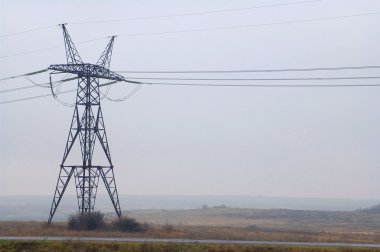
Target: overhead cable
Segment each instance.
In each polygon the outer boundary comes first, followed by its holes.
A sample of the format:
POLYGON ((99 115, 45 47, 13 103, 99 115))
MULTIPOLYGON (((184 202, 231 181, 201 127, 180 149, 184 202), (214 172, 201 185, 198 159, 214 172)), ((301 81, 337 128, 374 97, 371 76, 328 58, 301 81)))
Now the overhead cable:
POLYGON ((42 73, 50 70, 46 69, 42 69, 44 70, 40 70, 28 73, 18 75, 2 78, 0 78, 0 81, 8 80, 17 78, 21 77, 30 76, 42 73))
MULTIPOLYGON (((338 19, 344 19, 348 18, 365 16, 374 15, 379 15, 380 11, 375 12, 371 12, 363 13, 349 15, 326 17, 322 18, 304 19, 289 21, 267 23, 251 24, 247 25, 229 26, 210 28, 191 29, 183 30, 170 31, 156 32, 138 33, 134 33, 118 35, 120 37, 146 36, 171 34, 182 33, 195 32, 210 31, 227 30, 236 29, 253 28, 258 27, 280 25, 289 24, 293 24, 309 22, 322 21, 338 19)), ((64 46, 55 46, 53 47, 45 48, 29 51, 21 52, 14 54, 0 56, 0 59, 29 54, 56 49, 64 46)), ((105 38, 96 38, 90 40, 78 42, 79 43, 85 43, 94 41, 99 40, 105 38)))
POLYGON ((49 29, 58 26, 56 25, 49 25, 51 26, 46 26, 34 28, 22 31, 16 32, 5 34, 0 34, 0 38, 1 38, 17 35, 21 34, 28 33, 41 30, 49 29))
POLYGON ((274 88, 272 87, 279 88, 328 88, 332 87, 335 88, 358 87, 380 87, 380 84, 225 84, 193 83, 177 83, 157 82, 144 82, 144 84, 148 84, 153 86, 156 85, 179 86, 185 86, 208 87, 249 87, 270 88, 274 88))
POLYGON ((107 99, 107 100, 115 102, 122 102, 130 98, 136 93, 137 93, 144 84, 142 83, 141 83, 135 87, 132 91, 125 96, 121 98, 115 99, 108 97, 108 95, 103 96, 107 99))
POLYGON ((306 1, 300 1, 284 3, 264 5, 255 6, 239 8, 225 9, 210 11, 204 11, 184 13, 178 14, 160 15, 154 16, 136 17, 116 19, 98 20, 91 21, 75 22, 71 22, 67 24, 71 25, 94 24, 101 23, 122 22, 142 20, 157 19, 169 18, 187 16, 201 15, 221 13, 241 11, 257 9, 276 7, 303 4, 324 1, 322 0, 310 0, 306 1))
MULTIPOLYGON (((47 47, 49 48, 44 48, 28 51, 21 52, 13 54, 6 55, 0 56, 0 59, 6 58, 23 55, 36 53, 46 51, 52 50, 64 47, 64 45, 56 45, 58 46, 47 47)), ((88 40, 82 41, 77 42, 76 44, 79 44, 88 43, 100 40, 106 39, 108 37, 103 37, 101 38, 96 38, 88 40)))
MULTIPOLYGON (((48 93, 48 94, 39 95, 35 96, 32 96, 21 98, 5 101, 0 101, 0 105, 4 104, 13 103, 24 101, 37 99, 41 98, 50 97, 54 95, 52 93, 48 93)), ((69 89, 71 90, 63 91, 59 92, 59 94, 65 94, 75 92, 78 90, 76 89, 69 89)), ((116 81, 111 81, 113 82, 103 83, 105 84, 100 84, 99 87, 111 85, 117 83, 116 81)))
POLYGON ((169 80, 200 81, 311 81, 334 80, 352 80, 375 79, 380 79, 380 76, 359 76, 351 77, 353 76, 349 77, 314 77, 292 78, 187 78, 165 77, 128 77, 129 80, 137 79, 160 80, 169 80))
POLYGON ((169 31, 156 32, 138 33, 134 33, 118 35, 120 37, 146 36, 157 35, 173 34, 180 33, 199 32, 208 31, 229 30, 234 29, 242 29, 259 27, 270 26, 289 24, 307 23, 308 22, 324 21, 338 19, 345 19, 349 18, 366 16, 373 15, 380 15, 380 10, 375 12, 371 12, 355 14, 349 15, 335 16, 319 18, 305 19, 286 21, 266 23, 251 24, 247 25, 227 26, 211 28, 188 29, 183 30, 169 31))
POLYGON ((154 70, 146 71, 136 70, 132 70, 114 71, 120 73, 137 73, 160 74, 165 74, 163 73, 171 74, 184 73, 182 74, 197 73, 246 73, 269 72, 296 72, 319 71, 328 71, 351 70, 374 69, 380 69, 380 65, 370 65, 366 66, 354 66, 332 67, 306 68, 294 68, 272 69, 246 69, 224 70, 179 70, 175 71, 165 70, 154 70))
MULTIPOLYGON (((197 83, 178 83, 156 82, 139 82, 126 80, 125 82, 136 84, 140 85, 145 84, 153 86, 155 85, 174 86, 182 86, 205 87, 246 87, 267 88, 338 88, 371 87, 380 87, 380 84, 219 84, 201 83, 203 84, 197 83)), ((52 96, 51 92, 50 94, 46 94, 42 95, 26 97, 12 100, 4 101, 0 102, 0 104, 5 104, 18 102, 35 99, 52 96)), ((111 85, 117 83, 115 81, 99 85, 100 86, 104 86, 111 85)), ((59 94, 64 94, 77 91, 75 89, 64 91, 59 94)))
MULTIPOLYGON (((210 11, 203 11, 186 13, 166 15, 149 16, 141 17, 124 18, 118 19, 96 20, 92 21, 74 22, 66 23, 70 25, 95 24, 100 23, 121 22, 134 21, 138 20, 159 19, 176 17, 187 16, 200 15, 220 13, 231 12, 250 10, 256 9, 276 7, 303 4, 324 1, 322 0, 309 0, 307 1, 300 1, 284 3, 277 4, 263 5, 247 7, 239 8, 226 9, 210 11)), ((5 34, 0 34, 0 38, 8 37, 23 34, 52 28, 58 25, 50 25, 48 26, 38 27, 22 31, 5 34)))
MULTIPOLYGON (((35 85, 30 85, 14 88, 2 90, 0 90, 0 93, 5 93, 17 91, 27 89, 39 87, 48 88, 50 88, 50 83, 41 83, 43 84, 37 83, 28 78, 26 79, 34 84, 35 85)), ((75 77, 71 78, 63 79, 53 82, 53 84, 59 83, 66 82, 77 79, 77 77, 75 77)))

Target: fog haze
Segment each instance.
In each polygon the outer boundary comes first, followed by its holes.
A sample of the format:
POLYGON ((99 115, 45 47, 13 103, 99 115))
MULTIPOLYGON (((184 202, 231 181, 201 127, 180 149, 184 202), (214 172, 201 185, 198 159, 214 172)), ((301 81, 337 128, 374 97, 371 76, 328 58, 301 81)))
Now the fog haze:
MULTIPOLYGON (((150 195, 254 195, 318 198, 349 198, 380 199, 380 124, 379 87, 325 88, 236 88, 155 86, 146 85, 130 99, 120 103, 103 100, 102 105, 119 194, 150 195)), ((380 2, 372 0, 354 1, 333 0, 215 14, 77 25, 69 23, 90 21, 166 15, 286 3, 293 1, 240 0, 236 1, 147 1, 20 1, 0 0, 0 35, 67 22, 67 27, 74 42, 103 38, 89 43, 77 43, 77 47, 84 61, 95 63, 106 45, 110 35, 131 35, 116 37, 111 69, 117 71, 140 70, 199 70, 300 68, 379 65, 380 37, 378 30, 380 15, 372 15, 319 21, 224 30, 136 36, 136 33, 147 33, 282 22, 380 11, 380 2)), ((53 195, 73 110, 48 97, 29 101, 0 105, 0 195, 53 195)), ((1 57, 18 53, 63 45, 62 31, 57 27, 6 37, 0 37, 0 78, 47 68, 51 64, 66 63, 64 47, 11 57, 1 57)), ((251 74, 232 75, 239 78, 250 77, 269 78, 316 76, 380 76, 378 70, 339 72, 251 74)), ((0 94, 0 101, 48 93, 49 89, 35 88, 16 92, 0 94)), ((122 83, 110 89, 109 97, 118 98, 129 93, 134 86, 122 83)), ((323 84, 379 84, 379 80, 343 80, 339 81, 324 81, 323 84)), ((21 87, 31 83, 21 78, 0 83, 2 89, 21 87)), ((48 83, 48 73, 33 77, 36 82, 48 83)), ((61 95, 64 102, 74 102, 74 95, 61 95)), ((147 75, 124 73, 128 77, 139 77, 147 75)), ((70 184, 67 194, 74 193, 74 185, 70 184)), ((99 193, 105 193, 104 186, 100 184, 99 193)), ((67 90, 76 86, 73 82, 68 84, 67 90)))

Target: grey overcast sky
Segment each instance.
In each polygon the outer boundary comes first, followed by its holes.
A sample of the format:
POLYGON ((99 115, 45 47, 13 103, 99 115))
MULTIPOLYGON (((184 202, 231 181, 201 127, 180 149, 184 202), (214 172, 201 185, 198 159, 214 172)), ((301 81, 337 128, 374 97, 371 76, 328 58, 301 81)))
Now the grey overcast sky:
MULTIPOLYGON (((260 195, 273 196, 380 199, 380 87, 322 88, 251 88, 150 86, 146 85, 129 100, 117 103, 103 100, 103 109, 119 193, 124 194, 260 195)), ((47 68, 50 64, 66 62, 61 29, 56 24, 65 23, 84 61, 95 63, 108 41, 107 36, 263 24, 380 12, 380 0, 333 0, 311 1, 283 0, 198 0, 84 1, 0 0, 0 78, 47 68), (73 24, 79 22, 156 16, 295 3, 295 4, 209 14, 86 24, 73 24), (46 26, 51 28, 10 36, 2 35, 46 26), (26 54, 15 54, 57 46, 62 47, 26 54), (85 44, 79 42, 98 38, 103 38, 85 44)), ((111 66, 112 70, 209 70, 298 68, 380 65, 380 14, 373 14, 346 18, 221 30, 117 37, 111 66)), ((0 195, 53 195, 73 110, 48 97, 29 101, 0 105, 0 195)), ((192 74, 187 77, 266 78, 361 76, 380 76, 379 69, 331 72, 236 74, 232 75, 192 74)), ((50 92, 43 88, 32 88, 9 93, 0 93, 0 102, 50 92)), ((379 80, 342 80, 338 81, 308 81, 301 84, 379 84, 379 80)), ((120 84, 112 87, 109 94, 110 98, 119 98, 130 92, 134 85, 120 84)), ((0 82, 0 90, 20 87, 31 84, 25 78, 0 82)), ((47 83, 48 72, 31 78, 38 83, 47 83)), ((283 82, 253 82, 257 84, 300 84, 300 82, 283 82)), ((61 95, 64 102, 74 102, 74 95, 61 95)), ((149 74, 125 73, 127 77, 147 77, 149 74)), ((75 82, 65 84, 64 89, 75 88, 75 82)), ((74 193, 74 187, 71 183, 68 193, 74 193)), ((105 192, 102 185, 99 193, 105 192)), ((230 81, 222 83, 239 84, 230 81)))

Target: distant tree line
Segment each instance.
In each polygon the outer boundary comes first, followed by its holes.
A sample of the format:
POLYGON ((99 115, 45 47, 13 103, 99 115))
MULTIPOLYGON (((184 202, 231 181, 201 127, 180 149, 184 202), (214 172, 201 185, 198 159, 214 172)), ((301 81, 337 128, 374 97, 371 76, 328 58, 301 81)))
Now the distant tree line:
POLYGON ((361 209, 363 208, 361 208, 357 210, 358 212, 373 213, 380 213, 380 204, 367 208, 361 209))

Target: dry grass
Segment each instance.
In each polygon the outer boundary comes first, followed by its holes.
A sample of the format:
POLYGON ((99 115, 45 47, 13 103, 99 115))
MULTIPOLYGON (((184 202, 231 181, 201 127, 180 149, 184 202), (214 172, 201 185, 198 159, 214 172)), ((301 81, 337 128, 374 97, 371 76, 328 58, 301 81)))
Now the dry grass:
POLYGON ((116 252, 120 251, 127 252, 205 252, 274 252, 278 251, 285 252, 369 252, 380 251, 380 249, 358 248, 341 247, 337 248, 327 247, 313 247, 291 246, 248 245, 214 244, 194 244, 172 243, 136 243, 106 242, 80 242, 66 241, 62 242, 52 241, 0 241, 0 252, 17 251, 22 251, 27 252, 31 251, 36 252, 67 252, 71 251, 82 252, 106 252, 111 251, 116 252))
POLYGON ((198 239, 244 240, 281 241, 294 241, 317 242, 338 242, 361 243, 380 243, 380 234, 351 232, 318 232, 290 230, 265 230, 256 228, 252 230, 248 228, 232 227, 198 226, 170 226, 170 228, 166 225, 151 225, 149 229, 143 233, 139 232, 123 232, 105 229, 93 231, 77 231, 69 230, 66 223, 58 223, 48 226, 44 223, 34 222, 0 222, 0 236, 53 236, 76 237, 138 237, 161 238, 198 239))
POLYGON ((156 210, 133 211, 128 213, 129 216, 135 218, 142 223, 147 222, 150 227, 144 232, 123 232, 107 229, 92 231, 75 231, 67 229, 67 223, 54 223, 50 226, 40 222, 0 222, 0 236, 37 236, 94 237, 138 237, 161 238, 200 239, 254 240, 283 241, 338 242, 363 243, 380 243, 380 215, 355 212, 329 212, 307 211, 275 210, 237 209, 226 208, 224 209, 206 209, 170 211, 156 210))
POLYGON ((217 226, 242 227, 255 226, 265 229, 313 231, 326 231, 343 232, 347 231, 356 232, 380 232, 380 214, 375 214, 359 212, 337 211, 310 211, 277 209, 250 209, 228 208, 209 208, 207 209, 181 210, 138 210, 128 212, 128 215, 140 221, 163 225, 169 222, 176 225, 183 225, 190 226, 194 225, 209 226, 217 226))

